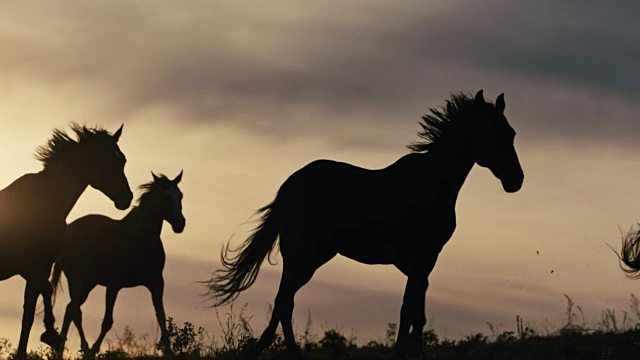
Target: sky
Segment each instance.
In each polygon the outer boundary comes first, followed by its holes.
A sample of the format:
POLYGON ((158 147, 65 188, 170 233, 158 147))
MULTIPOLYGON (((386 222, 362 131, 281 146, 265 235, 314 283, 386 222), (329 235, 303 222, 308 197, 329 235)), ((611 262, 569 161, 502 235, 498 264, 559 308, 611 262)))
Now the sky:
MULTIPOLYGON (((105 2, 0 2, 0 189, 26 172, 38 172, 42 165, 32 157, 36 147, 46 142, 53 128, 62 128, 72 121, 103 126, 112 131, 125 124, 119 146, 129 159, 125 170, 132 187, 151 180, 150 170, 173 177, 184 170, 181 186, 187 227, 181 235, 165 226, 162 236, 167 254, 165 307, 178 324, 188 321, 218 336, 220 329, 215 310, 208 308, 198 283, 220 267, 219 250, 230 239, 237 245, 256 224, 247 221, 256 210, 271 201, 281 183, 292 173, 314 159, 333 159, 368 168, 383 168, 408 152, 406 145, 417 139, 419 117, 433 107, 442 105, 451 92, 484 90, 487 100, 505 92, 507 118, 517 132, 515 144, 526 176, 522 191, 508 195, 487 169, 474 167, 457 203, 458 227, 432 272, 427 298, 428 323, 442 336, 458 338, 493 327, 514 331, 516 314, 538 329, 554 329, 563 323, 567 294, 583 309, 586 324, 595 326, 605 308, 627 311, 631 293, 640 291, 640 284, 625 277, 608 245, 618 248, 621 233, 640 221, 640 146, 638 142, 640 101, 640 5, 634 1, 449 1, 393 2, 371 1, 274 2, 248 1, 115 1, 105 2)), ((294 316, 299 334, 309 313, 318 334, 335 326, 363 341, 383 338, 387 323, 398 322, 405 279, 394 267, 362 265, 339 256, 321 268, 297 296, 294 316)), ((158 334, 150 298, 142 288, 122 290, 116 306, 113 336, 129 325, 137 334, 158 334)), ((280 267, 265 264, 255 285, 237 299, 236 308, 247 302, 255 333, 263 331, 279 279, 280 267)), ((0 283, 0 335, 18 344, 24 280, 16 277, 0 283)), ((88 188, 69 216, 69 221, 90 213, 124 217, 103 194, 88 188)), ((104 288, 95 289, 83 309, 85 330, 92 342, 97 336, 104 306, 104 288)), ((38 317, 31 333, 30 348, 37 348, 44 326, 38 317)), ((53 309, 60 325, 67 298, 64 291, 53 309)), ((72 328, 70 347, 78 346, 76 331, 72 328)), ((221 318, 228 308, 219 308, 221 318)))

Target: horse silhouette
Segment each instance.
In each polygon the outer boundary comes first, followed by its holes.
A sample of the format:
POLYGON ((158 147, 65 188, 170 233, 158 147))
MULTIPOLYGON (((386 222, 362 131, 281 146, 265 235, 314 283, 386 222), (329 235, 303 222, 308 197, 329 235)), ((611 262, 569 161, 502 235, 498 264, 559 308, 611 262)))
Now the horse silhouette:
POLYGON ((178 186, 182 176, 182 172, 172 181, 163 175, 157 176, 152 173, 154 181, 141 185, 142 192, 137 205, 122 220, 116 220, 100 215, 88 215, 78 219, 68 225, 67 242, 62 253, 55 263, 51 280, 54 291, 58 286, 61 274, 64 270, 68 282, 70 301, 66 308, 61 334, 65 338, 72 320, 75 324, 81 339, 81 348, 85 355, 97 354, 104 338, 113 325, 113 310, 118 292, 123 288, 142 286, 149 288, 161 333, 161 340, 165 351, 169 350, 168 337, 163 301, 164 281, 162 274, 165 262, 165 253, 160 236, 164 220, 170 223, 174 232, 181 233, 185 226, 185 219, 182 213, 182 194, 178 186), (82 326, 82 313, 80 308, 90 293, 98 285, 106 286, 106 306, 100 334, 90 350, 82 326))
POLYGON ((366 264, 392 264, 408 277, 401 310, 394 359, 406 359, 407 353, 420 351, 422 331, 425 324, 425 297, 428 284, 428 277, 435 265, 439 252, 452 235, 456 226, 455 206, 459 191, 474 164, 489 168, 501 182, 505 191, 511 193, 521 189, 524 177, 514 146, 515 133, 503 113, 505 107, 504 94, 499 95, 494 105, 485 101, 481 89, 474 97, 466 93, 453 93, 444 107, 433 109, 421 119, 420 140, 407 146, 412 152, 384 169, 370 170, 343 163, 326 160, 314 161, 294 173, 282 184, 273 202, 258 210, 262 221, 238 249, 231 249, 229 242, 223 249, 221 259, 223 268, 214 272, 211 279, 206 281, 207 293, 217 306, 230 302, 255 282, 262 262, 274 251, 278 237, 283 263, 282 275, 269 324, 249 354, 254 356, 272 343, 277 326, 281 322, 286 346, 291 355, 299 356, 291 324, 295 293, 311 279, 317 269, 338 254, 366 264))
POLYGON ((44 302, 44 324, 46 329, 40 340, 56 349, 63 342, 55 328, 51 300, 52 290, 48 280, 52 265, 62 249, 66 224, 66 217, 88 185, 102 192, 112 200, 118 209, 128 209, 133 196, 124 173, 125 157, 116 144, 122 133, 122 125, 113 135, 101 128, 89 128, 72 122, 70 127, 76 138, 57 128, 46 144, 38 148, 35 155, 44 164, 44 169, 37 173, 23 175, 0 192, 0 281, 20 274, 26 281, 22 327, 16 357, 25 359, 29 334, 33 323, 37 297, 42 294, 44 302))

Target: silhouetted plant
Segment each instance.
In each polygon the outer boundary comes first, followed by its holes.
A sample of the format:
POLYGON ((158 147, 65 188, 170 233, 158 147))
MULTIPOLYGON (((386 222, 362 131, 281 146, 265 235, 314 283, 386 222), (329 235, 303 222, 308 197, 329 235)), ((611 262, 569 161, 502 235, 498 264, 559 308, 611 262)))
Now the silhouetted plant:
POLYGON ((437 335, 434 330, 435 329, 427 329, 423 331, 422 340, 423 346, 427 348, 433 348, 439 345, 439 339, 437 335))
MULTIPOLYGON (((28 352, 25 360, 52 360, 56 359, 56 355, 54 351, 49 347, 45 347, 41 345, 35 350, 28 352)), ((11 350, 8 348, 3 352, 8 355, 5 357, 1 357, 1 359, 5 359, 12 360, 16 359, 16 352, 11 350)), ((11 344, 7 339, 1 338, 0 343, 4 346, 10 346, 11 344)))
POLYGON ((9 358, 12 352, 12 343, 6 338, 0 338, 0 359, 5 359, 9 358))
POLYGON ((564 326, 558 331, 562 334, 584 333, 588 331, 585 320, 583 311, 581 307, 576 305, 572 298, 566 294, 563 295, 567 301, 567 307, 565 313, 566 318, 566 322, 564 326), (574 310, 574 306, 576 310, 577 309, 581 316, 582 320, 580 324, 577 323, 578 319, 577 313, 574 310))
POLYGON ((307 321, 305 325, 305 329, 301 339, 301 343, 306 353, 308 353, 313 350, 317 347, 316 340, 316 335, 313 331, 312 325, 313 325, 310 312, 309 312, 307 317, 307 321))
POLYGON ((632 293, 630 294, 631 296, 630 303, 629 307, 632 313, 635 315, 636 319, 636 323, 640 323, 640 300, 635 296, 636 295, 632 293))
POLYGON ((166 344, 161 341, 156 342, 156 349, 161 351, 165 354, 172 353, 177 356, 182 357, 199 357, 202 350, 202 342, 204 334, 204 330, 201 326, 196 330, 193 324, 189 322, 184 323, 183 327, 179 328, 174 322, 172 317, 167 317, 167 326, 169 342, 169 349, 165 348, 166 344))
MULTIPOLYGON (((128 354, 131 356, 143 356, 152 354, 154 351, 153 341, 150 340, 148 334, 144 334, 138 337, 129 326, 125 326, 121 335, 115 334, 115 346, 112 341, 107 341, 108 349, 105 353, 120 356, 116 354, 128 354)), ((108 358, 114 358, 113 356, 108 358)))
POLYGON ((535 330, 531 328, 528 326, 525 327, 523 323, 523 318, 518 315, 516 316, 517 328, 518 337, 520 340, 524 340, 531 337, 535 336, 536 334, 535 330))
POLYGON ((385 334, 385 344, 390 347, 395 345, 396 338, 397 324, 393 323, 387 323, 387 328, 385 334))
POLYGON ((233 302, 230 306, 229 310, 225 315, 225 319, 224 324, 217 309, 216 310, 216 316, 222 332, 222 346, 221 350, 224 352, 231 351, 240 351, 256 341, 249 323, 252 317, 247 315, 246 312, 247 304, 245 303, 240 309, 239 313, 234 312, 233 302))
POLYGON ((320 348, 328 353, 333 356, 340 357, 346 355, 348 344, 347 338, 336 330, 332 329, 325 332, 323 337, 320 341, 320 348))
POLYGON ((125 351, 126 350, 121 349, 107 349, 105 352, 97 355, 96 358, 100 360, 113 360, 128 359, 132 357, 125 351))
POLYGON ((457 342, 458 347, 462 348, 463 349, 467 349, 481 345, 487 344, 488 340, 487 336, 481 333, 477 333, 475 334, 466 336, 465 338, 457 342))

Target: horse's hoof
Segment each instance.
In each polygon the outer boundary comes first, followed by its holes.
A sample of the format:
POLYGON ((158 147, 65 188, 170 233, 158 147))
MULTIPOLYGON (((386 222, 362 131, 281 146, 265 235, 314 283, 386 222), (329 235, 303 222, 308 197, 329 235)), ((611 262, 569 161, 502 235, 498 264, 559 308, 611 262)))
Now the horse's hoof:
POLYGON ((61 336, 54 330, 49 330, 44 332, 41 336, 41 341, 51 347, 54 351, 58 352, 62 351, 65 339, 61 336))
POLYGON ((92 351, 94 350, 88 349, 86 350, 82 350, 82 359, 85 360, 94 360, 96 357, 97 352, 92 351))
POLYGON ((393 355, 392 360, 407 360, 407 354, 401 351, 399 351, 395 350, 393 355))
POLYGON ((17 352, 13 358, 13 360, 26 360, 27 358, 27 356, 26 351, 24 352, 17 352))
POLYGON ((423 351, 422 344, 418 341, 408 341, 406 347, 406 351, 408 355, 417 356, 423 355, 423 351))

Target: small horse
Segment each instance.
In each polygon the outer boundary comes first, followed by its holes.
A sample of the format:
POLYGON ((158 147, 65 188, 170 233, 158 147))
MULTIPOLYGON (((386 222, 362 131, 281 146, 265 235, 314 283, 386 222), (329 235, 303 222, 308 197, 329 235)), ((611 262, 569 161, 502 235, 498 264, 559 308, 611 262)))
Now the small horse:
POLYGON ((25 358, 29 334, 33 323, 37 298, 42 293, 44 304, 44 324, 46 329, 40 339, 54 349, 61 345, 62 340, 55 329, 51 298, 52 290, 48 281, 52 265, 62 249, 66 225, 66 218, 80 196, 89 185, 102 192, 112 200, 117 208, 123 210, 129 207, 133 196, 124 173, 125 157, 116 144, 122 133, 122 125, 113 135, 101 128, 91 128, 72 123, 71 128, 76 138, 56 128, 47 144, 36 149, 36 158, 43 163, 44 169, 39 172, 22 176, 0 192, 0 281, 20 274, 26 281, 21 333, 16 358, 25 358))
POLYGON ((238 249, 232 250, 229 243, 223 249, 221 257, 223 269, 217 270, 206 283, 209 295, 217 306, 233 301, 240 292, 250 287, 255 281, 262 262, 275 250, 277 237, 283 260, 283 273, 269 324, 251 353, 253 357, 272 343, 277 326, 281 322, 287 350, 295 356, 299 354, 291 324, 295 293, 309 281, 316 270, 338 254, 366 264, 392 264, 408 277, 401 310, 394 359, 405 359, 408 352, 421 351, 421 337, 425 322, 425 298, 429 276, 443 247, 452 235, 456 226, 455 206, 459 191, 474 164, 489 168, 501 181, 505 192, 513 193, 521 188, 524 177, 514 146, 515 133, 503 113, 505 108, 504 95, 499 95, 494 105, 485 101, 481 90, 473 97, 463 93, 453 94, 444 107, 432 110, 422 117, 420 137, 424 140, 407 146, 414 151, 384 169, 370 170, 343 163, 325 160, 314 161, 291 175, 280 188, 273 202, 258 210, 262 220, 252 234, 238 249))
POLYGON ((163 270, 165 262, 165 253, 160 236, 164 220, 170 223, 175 233, 181 233, 185 226, 185 219, 182 213, 182 194, 178 186, 182 176, 182 172, 172 181, 163 175, 157 176, 152 173, 153 181, 141 186, 144 192, 140 197, 138 205, 119 221, 100 215, 88 215, 78 219, 68 225, 67 242, 62 253, 55 263, 51 281, 55 293, 63 270, 67 279, 71 301, 66 308, 61 334, 65 339, 71 322, 75 323, 81 339, 81 348, 85 355, 97 354, 104 338, 113 325, 113 310, 118 292, 123 288, 145 286, 150 290, 165 350, 169 349, 163 298, 164 287, 163 270), (80 308, 90 293, 98 284, 106 287, 106 307, 100 334, 93 347, 89 348, 82 326, 82 313, 80 308))

